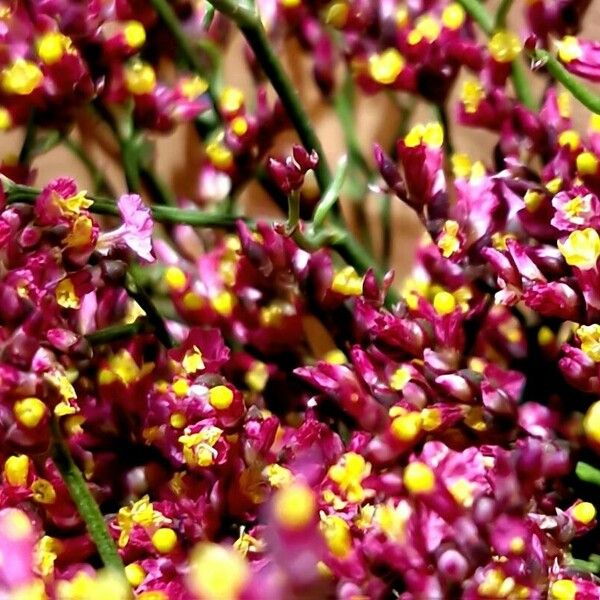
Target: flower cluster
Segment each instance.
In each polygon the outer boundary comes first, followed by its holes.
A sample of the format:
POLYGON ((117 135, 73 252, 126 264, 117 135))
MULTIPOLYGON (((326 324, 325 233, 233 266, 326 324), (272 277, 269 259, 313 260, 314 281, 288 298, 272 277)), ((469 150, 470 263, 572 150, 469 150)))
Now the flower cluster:
POLYGON ((41 0, 0 7, 0 128, 28 125, 18 162, 1 164, 0 216, 0 598, 46 600, 235 600, 333 598, 600 600, 596 491, 600 479, 600 284, 600 101, 572 75, 598 80, 598 44, 575 38, 586 3, 533 1, 526 6, 527 38, 506 30, 506 0, 493 20, 478 2, 256 1, 213 0, 218 14, 206 4, 157 0, 80 1, 41 0), (36 155, 69 138, 71 125, 92 106, 121 153, 128 191, 115 200, 80 190, 73 178, 59 177, 39 189, 29 186, 36 155), (368 252, 370 238, 349 232, 337 201, 347 185, 356 187, 357 170, 374 193, 412 208, 425 230, 409 277, 403 282, 368 252), (324 96, 335 94, 349 150, 332 175, 313 129, 273 48, 294 35, 312 55, 316 82, 324 96), (438 105, 439 121, 408 126, 390 150, 375 144, 372 160, 362 155, 350 109, 356 85, 359 94, 407 93, 438 105), (195 204, 178 198, 151 169, 149 131, 164 131, 187 119, 194 122, 203 149, 195 204), (239 26, 252 51, 247 57, 256 83, 255 95, 221 84, 217 57, 231 30, 223 15, 239 26), (285 222, 236 215, 235 193, 252 177, 289 205, 285 222), (446 108, 453 109, 453 127, 486 128, 498 138, 492 159, 453 151, 446 108), (563 84, 567 92, 550 81, 538 107, 523 76, 523 56, 563 84), (292 124, 304 144, 275 156, 273 137, 292 124), (571 93, 595 111, 584 133, 573 126, 571 93), (465 71, 458 106, 449 106, 450 92, 465 71), (349 71, 342 90, 335 82, 338 67, 349 71), (264 74, 279 96, 270 100, 264 74))

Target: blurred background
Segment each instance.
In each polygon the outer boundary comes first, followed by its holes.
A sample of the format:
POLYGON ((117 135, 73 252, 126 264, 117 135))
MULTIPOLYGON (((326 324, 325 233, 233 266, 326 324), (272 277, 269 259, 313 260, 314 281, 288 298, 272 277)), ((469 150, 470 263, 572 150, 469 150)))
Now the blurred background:
MULTIPOLYGON (((372 143, 376 141, 386 148, 391 148, 399 132, 415 123, 433 121, 435 117, 431 107, 423 102, 416 106, 408 119, 404 119, 400 105, 408 103, 411 99, 380 94, 376 96, 357 95, 356 129, 363 153, 372 164, 372 143)), ((323 101, 313 81, 310 64, 295 41, 288 41, 280 54, 287 70, 300 93, 324 146, 329 162, 332 168, 345 151, 343 131, 331 103, 323 101)), ((156 147, 154 163, 157 172, 167 181, 178 196, 184 198, 194 197, 198 182, 198 166, 202 158, 202 150, 192 126, 177 127, 172 134, 152 137, 156 147)), ((76 125, 72 135, 79 140, 85 152, 100 168, 118 193, 127 191, 119 164, 118 150, 107 131, 90 115, 84 115, 76 125)), ((409 271, 415 246, 423 232, 416 216, 398 200, 391 201, 391 266, 396 269, 398 283, 409 271)), ((75 178, 82 189, 91 189, 91 178, 82 163, 65 147, 59 146, 34 161, 36 172, 35 186, 41 186, 59 175, 69 175, 75 178)), ((465 153, 488 164, 496 136, 485 131, 464 128, 453 124, 453 109, 461 87, 460 78, 448 105, 452 140, 455 151, 465 153)), ((343 197, 344 212, 352 227, 356 228, 357 202, 366 212, 370 238, 375 254, 379 256, 383 247, 383 236, 380 224, 381 197, 369 191, 364 198, 351 200, 343 197)), ((234 36, 224 58, 224 85, 239 87, 253 97, 253 84, 243 56, 243 38, 234 36)), ((281 216, 277 207, 271 203, 260 186, 251 181, 239 195, 240 210, 255 216, 281 216)), ((18 154, 25 132, 15 131, 0 135, 1 157, 18 154)), ((595 19, 599 12, 597 2, 588 12, 582 37, 600 39, 600 22, 595 19)), ((272 155, 285 154, 297 139, 291 129, 276 138, 272 155)), ((578 129, 584 131, 590 114, 573 100, 574 121, 578 129)), ((531 82, 537 97, 541 97, 544 82, 532 74, 531 82)), ((520 29, 518 15, 520 2, 514 2, 511 26, 516 30, 520 29)), ((315 185, 308 179, 305 185, 315 185)))

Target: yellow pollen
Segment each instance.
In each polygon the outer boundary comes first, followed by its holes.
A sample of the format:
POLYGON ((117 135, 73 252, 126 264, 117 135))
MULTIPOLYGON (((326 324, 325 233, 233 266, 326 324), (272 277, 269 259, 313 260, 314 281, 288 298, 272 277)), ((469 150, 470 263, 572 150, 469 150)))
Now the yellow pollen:
POLYGON ((247 372, 245 373, 244 380, 249 389, 256 392, 260 392, 263 391, 268 381, 269 375, 269 371, 267 365, 260 361, 255 361, 247 372))
POLYGON ((422 426, 425 431, 432 431, 438 428, 442 423, 442 412, 437 408, 426 408, 421 411, 422 422, 422 426))
POLYGON ((550 596, 551 600, 574 600, 577 593, 577 587, 574 581, 567 579, 561 579, 552 583, 550 587, 550 596))
POLYGON ((401 391, 406 385, 410 380, 411 377, 409 369, 405 367, 400 367, 393 373, 390 379, 390 387, 397 391, 401 391))
POLYGON ((431 468, 424 463, 417 461, 416 462, 412 462, 405 468, 403 478, 404 483, 409 492, 414 494, 427 493, 433 491, 435 484, 435 476, 431 468))
POLYGON ((347 359, 344 353, 340 350, 338 348, 327 351, 323 358, 324 361, 330 364, 339 365, 343 365, 347 363, 347 359))
POLYGON ((576 159, 576 163, 577 173, 580 175, 593 175, 597 173, 599 161, 595 154, 589 151, 584 151, 578 155, 576 159))
POLYGON ((219 102, 220 107, 223 112, 228 114, 235 113, 241 109, 244 103, 244 94, 240 89, 233 87, 227 87, 222 91, 219 102))
POLYGON ((155 531, 151 538, 152 543, 156 550, 162 554, 166 554, 172 551, 175 547, 177 543, 177 535, 172 529, 163 527, 155 531))
POLYGON ((519 38, 513 33, 509 31, 499 31, 493 35, 488 44, 488 49, 491 55, 497 62, 504 63, 512 62, 520 54, 522 47, 519 38))
POLYGON ((200 310, 204 304, 204 302, 202 298, 190 290, 189 292, 186 292, 182 300, 182 303, 185 309, 192 311, 200 310))
POLYGON ((146 33, 142 24, 138 21, 132 20, 127 23, 123 31, 124 38, 129 47, 133 49, 139 49, 146 42, 146 33))
POLYGON ((466 113, 471 114, 476 112, 481 102, 485 97, 485 91, 478 79, 468 79, 463 82, 461 93, 461 99, 466 113))
POLYGON ((231 129, 236 136, 240 137, 246 134, 248 130, 248 123, 246 119, 241 116, 236 116, 231 123, 231 129))
POLYGON ((340 490, 350 502, 360 502, 365 498, 366 494, 361 484, 362 480, 370 474, 371 470, 371 464, 366 461, 363 456, 353 452, 348 452, 342 456, 338 462, 329 468, 328 475, 331 480, 338 484, 340 490))
POLYGON ((93 221, 88 215, 79 215, 75 220, 70 231, 63 241, 66 247, 73 248, 82 248, 86 246, 91 246, 93 231, 93 221))
POLYGON ((250 576, 250 570, 246 561, 242 555, 232 548, 226 548, 215 543, 205 542, 195 547, 191 554, 190 563, 189 586, 194 593, 194 597, 198 597, 208 600, 238 599, 250 576))
POLYGON ((125 80, 126 86, 129 92, 135 95, 142 95, 151 93, 156 88, 156 74, 153 68, 150 64, 140 61, 134 61, 125 69, 125 80))
POLYGON ((574 60, 581 58, 583 52, 577 38, 573 36, 566 36, 556 43, 558 48, 558 56, 561 61, 565 63, 568 63, 574 60))
POLYGON ((467 154, 463 153, 456 153, 451 156, 451 162, 452 166, 453 174, 456 178, 467 178, 470 176, 472 168, 472 162, 470 158, 467 154))
POLYGON ((187 283, 187 277, 183 270, 175 266, 169 266, 164 273, 164 280, 170 289, 172 290, 181 292, 186 287, 187 283))
POLYGON ((47 412, 47 407, 41 400, 35 397, 29 397, 15 402, 13 409, 14 416, 20 424, 27 428, 34 428, 38 426, 47 412))
POLYGON ((207 91, 209 86, 206 80, 199 76, 185 77, 181 81, 179 87, 181 93, 187 100, 194 100, 207 91))
POLYGON ((524 204, 528 211, 532 213, 537 211, 541 204, 544 198, 544 195, 534 190, 529 189, 524 196, 524 204))
POLYGON ((391 424, 391 431, 395 438, 403 442, 411 442, 420 434, 422 426, 422 419, 420 413, 416 412, 411 412, 394 418, 391 424))
POLYGON ((178 379, 173 382, 172 387, 172 391, 179 397, 185 397, 189 390, 189 386, 188 382, 184 379, 178 379))
POLYGON ((73 52, 71 39, 68 37, 58 32, 48 32, 41 37, 37 43, 37 53, 43 63, 50 65, 59 62, 66 52, 73 52))
POLYGON ((24 486, 26 485, 29 472, 29 458, 25 455, 17 455, 13 456, 10 456, 6 461, 4 465, 4 475, 8 484, 12 486, 24 486))
POLYGON ((222 316, 227 317, 231 316, 236 303, 235 297, 230 292, 225 290, 219 293, 218 295, 211 299, 211 304, 215 311, 222 316))
POLYGON ((363 279, 358 274, 352 266, 347 266, 335 274, 331 285, 331 289, 336 292, 348 296, 357 296, 361 294, 363 290, 363 279))
POLYGON ((286 487, 292 483, 293 479, 293 475, 290 470, 275 463, 265 466, 261 474, 268 479, 268 481, 271 486, 278 488, 286 487))
POLYGON ((187 425, 187 420, 184 414, 179 412, 174 412, 170 417, 169 422, 172 427, 176 429, 182 429, 187 425))
POLYGON ((589 270, 595 268, 600 254, 600 237, 595 229, 589 228, 582 230, 573 231, 564 242, 558 242, 558 248, 568 264, 583 270, 589 270))
POLYGON ((537 336, 538 342, 542 347, 547 346, 554 342, 556 338, 553 332, 550 328, 546 326, 542 326, 539 330, 537 336))
POLYGON ((224 410, 230 407, 234 398, 234 393, 230 388, 224 385, 219 385, 209 389, 209 403, 218 410, 224 410))
POLYGON ((396 11, 394 18, 396 26, 401 29, 407 26, 409 22, 410 16, 407 7, 401 4, 396 11))
POLYGON ((187 351, 182 361, 182 365, 185 371, 189 374, 194 373, 205 368, 205 364, 203 360, 202 352, 195 346, 191 350, 187 351))
POLYGON ((48 480, 40 478, 33 482, 30 488, 32 492, 32 496, 35 501, 41 504, 51 504, 55 502, 56 498, 56 492, 54 486, 48 480))
MULTIPOLYGON (((600 132, 600 115, 594 113, 590 116, 589 121, 589 126, 590 130, 594 133, 596 133, 600 132)), ((568 92, 564 92, 567 93, 568 95, 568 92)))
POLYGON ((138 587, 144 580, 146 576, 146 572, 139 564, 135 563, 131 563, 125 566, 125 573, 127 580, 132 587, 138 587))
POLYGON ((346 24, 349 12, 349 8, 346 2, 341 1, 339 2, 334 2, 328 7, 326 15, 326 23, 337 29, 343 28, 346 24))
POLYGON ((12 126, 13 122, 11 114, 6 108, 0 106, 0 131, 6 131, 12 126))
MULTIPOLYGON (((586 437, 595 443, 600 444, 600 401, 595 401, 588 409, 583 421, 583 427, 586 437)), ((599 362, 600 360, 600 339, 597 345, 598 355, 599 362)))
POLYGON ((369 73, 373 80, 381 84, 386 85, 394 83, 397 78, 405 67, 405 58, 394 48, 389 48, 382 53, 370 56, 368 64, 369 68, 369 73))
POLYGON ((522 537, 518 536, 511 539, 509 546, 510 550, 515 554, 520 554, 524 552, 525 546, 525 542, 522 537))
POLYGON ((574 506, 571 512, 573 517, 579 522, 585 525, 587 525, 593 521, 596 515, 596 510, 593 504, 589 502, 581 502, 574 506))
POLYGON ((444 223, 443 232, 437 242, 438 248, 442 251, 442 255, 447 259, 460 249, 460 241, 458 237, 459 225, 455 220, 448 220, 444 223))
POLYGON ((407 147, 416 147, 422 144, 422 143, 433 148, 439 148, 443 145, 444 137, 444 131, 440 123, 434 122, 436 123, 419 124, 415 125, 404 138, 404 142, 407 147))
POLYGON ((464 478, 460 478, 448 486, 448 490, 456 501, 463 506, 468 507, 472 506, 474 500, 473 493, 473 484, 464 478))
POLYGON ((294 483, 279 490, 274 498, 273 505, 273 513, 276 520, 282 525, 289 529, 296 530, 301 530, 310 524, 314 518, 316 507, 316 503, 314 495, 311 489, 304 484, 298 483, 294 483))
POLYGON ((561 117, 566 119, 572 117, 571 102, 571 97, 570 93, 564 91, 557 94, 557 102, 559 114, 561 117))
POLYGON ((218 141, 213 141, 206 146, 206 153, 209 159, 214 166, 220 169, 229 169, 233 164, 233 154, 229 148, 218 141))
POLYGON ((29 95, 42 83, 43 77, 43 73, 35 63, 22 59, 17 59, 11 66, 4 68, 0 74, 0 87, 6 94, 23 95, 29 95))
POLYGON ((321 518, 320 529, 324 536, 328 547, 335 557, 342 558, 346 557, 350 551, 352 546, 352 540, 348 523, 340 517, 336 515, 331 515, 327 516, 323 515, 321 518))
POLYGON ((427 41, 432 42, 438 38, 441 31, 441 27, 438 21, 431 16, 426 14, 418 18, 415 23, 415 28, 409 35, 408 42, 411 44, 418 43, 421 39, 425 38, 427 41), (411 34, 415 33, 414 40, 416 41, 411 41, 411 34))
POLYGON ((444 8, 441 19, 444 26, 451 30, 457 30, 463 25, 466 15, 465 11, 461 5, 457 3, 452 3, 444 8))
POLYGON ((456 300, 452 294, 445 291, 441 291, 436 294, 433 301, 433 306, 435 310, 438 314, 442 316, 450 314, 455 310, 457 305, 456 300))
POLYGON ((545 184, 546 189, 552 194, 557 194, 560 190, 562 186, 563 182, 561 177, 556 177, 545 184))
POLYGON ((574 151, 580 146, 581 140, 580 136, 576 131, 572 130, 564 130, 558 137, 558 142, 561 147, 568 146, 570 150, 574 151))

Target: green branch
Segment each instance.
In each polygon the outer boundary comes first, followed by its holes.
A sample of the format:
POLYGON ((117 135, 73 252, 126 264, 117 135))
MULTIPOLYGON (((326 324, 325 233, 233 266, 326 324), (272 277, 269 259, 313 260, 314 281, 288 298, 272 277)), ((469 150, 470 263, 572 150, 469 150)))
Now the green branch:
POLYGON ((58 421, 54 416, 51 421, 52 444, 51 449, 53 460, 61 475, 69 492, 70 496, 86 526, 89 533, 105 566, 120 574, 125 578, 124 566, 113 540, 110 535, 99 507, 89 490, 86 482, 80 470, 74 462, 67 444, 63 438, 58 421))
POLYGON ((506 24, 507 16, 513 3, 513 0, 502 0, 496 12, 495 17, 494 30, 506 29, 506 24))
POLYGON ((99 345, 130 338, 140 333, 144 333, 152 330, 147 321, 142 318, 138 318, 135 322, 128 324, 113 325, 96 331, 84 336, 91 345, 99 345))
POLYGON ((600 97, 594 93, 585 85, 572 76, 555 57, 545 50, 538 49, 533 52, 534 59, 542 64, 553 78, 562 84, 578 101, 595 114, 600 114, 600 97))
POLYGON ((321 143, 315 132, 305 111, 300 97, 286 73, 270 44, 259 16, 252 7, 244 3, 231 0, 208 0, 214 7, 235 22, 238 26, 255 55, 258 62, 277 93, 302 143, 307 151, 315 150, 320 158, 315 173, 320 188, 323 193, 329 186, 331 182, 331 175, 321 143))

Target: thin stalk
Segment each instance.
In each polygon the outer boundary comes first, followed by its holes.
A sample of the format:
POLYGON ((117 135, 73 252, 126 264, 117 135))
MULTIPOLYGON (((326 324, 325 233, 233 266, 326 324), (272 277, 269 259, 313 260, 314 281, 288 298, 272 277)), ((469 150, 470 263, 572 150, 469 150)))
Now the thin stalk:
POLYGON ((169 206, 176 207, 176 202, 169 188, 153 169, 141 166, 139 170, 141 178, 146 186, 152 199, 158 204, 165 206, 169 206))
POLYGON ((270 44, 261 21, 255 10, 247 5, 231 0, 208 0, 215 8, 233 20, 238 26, 255 55, 258 62, 277 93, 302 143, 307 151, 315 150, 320 158, 315 171, 317 181, 322 192, 327 189, 331 181, 331 175, 321 143, 315 132, 305 111, 300 97, 286 73, 270 44))
POLYGON ((600 469, 597 468, 585 462, 579 461, 576 465, 576 469, 575 471, 576 475, 580 480, 600 486, 600 469))
POLYGON ((61 475, 69 492, 70 496, 86 526, 91 537, 105 566, 111 569, 125 577, 124 566, 113 540, 110 535, 99 507, 89 490, 86 482, 80 470, 74 462, 67 444, 63 438, 57 418, 53 416, 51 423, 52 444, 51 449, 53 460, 61 475))
POLYGON ((86 169, 92 181, 94 187, 94 191, 98 193, 102 193, 110 195, 115 195, 112 187, 100 169, 90 157, 81 145, 68 137, 64 137, 61 141, 64 146, 79 160, 86 169))
POLYGON ((434 104, 434 111, 437 119, 442 127, 444 134, 444 145, 443 143, 444 152, 447 158, 451 157, 454 153, 454 147, 452 142, 449 121, 447 111, 445 105, 441 104, 434 104))
POLYGON ((506 25, 507 16, 509 12, 513 2, 513 0, 501 0, 500 4, 496 12, 495 16, 494 29, 496 30, 505 29, 506 25))
POLYGON ((137 302, 144 311, 148 320, 152 325, 157 339, 168 349, 175 347, 163 318, 150 297, 138 282, 132 270, 127 273, 126 282, 126 288, 129 296, 137 302))
POLYGON ((293 233, 297 228, 299 224, 300 218, 300 194, 298 191, 294 191, 289 194, 288 199, 288 208, 287 229, 288 233, 293 233))
MULTIPOLYGON (((530 87, 523 64, 517 59, 513 61, 511 68, 513 84, 517 97, 522 104, 532 110, 536 110, 536 105, 532 95, 530 87)), ((488 12, 479 0, 457 0, 458 2, 480 27, 487 36, 491 37, 496 30, 496 22, 488 12)), ((507 11, 510 5, 504 9, 502 9, 507 11)))
POLYGON ((596 114, 600 114, 600 97, 594 93, 586 86, 570 74, 557 59, 548 52, 544 50, 538 49, 533 52, 534 59, 542 64, 553 78, 559 82, 582 104, 587 108, 596 114))
POLYGON ((26 165, 30 163, 32 154, 33 154, 35 148, 37 133, 37 127, 35 123, 35 113, 33 111, 28 120, 26 128, 25 135, 18 158, 19 164, 26 165))
POLYGON ((130 338, 140 333, 143 333, 149 330, 148 324, 144 319, 138 318, 135 322, 128 324, 123 324, 110 326, 91 333, 85 336, 88 342, 92 345, 96 345, 103 344, 130 338))

